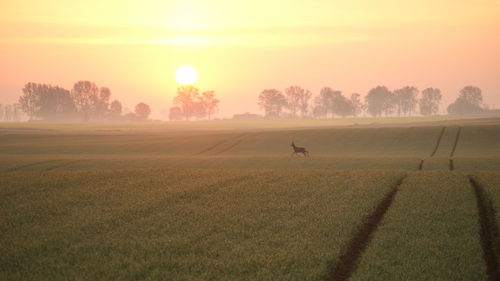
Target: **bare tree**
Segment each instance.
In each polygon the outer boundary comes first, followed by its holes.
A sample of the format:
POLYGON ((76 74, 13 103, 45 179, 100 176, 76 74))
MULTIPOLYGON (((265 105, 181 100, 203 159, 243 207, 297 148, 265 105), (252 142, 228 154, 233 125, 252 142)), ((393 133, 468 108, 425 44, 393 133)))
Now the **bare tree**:
POLYGON ((318 117, 322 116, 328 118, 328 114, 331 113, 332 118, 334 114, 333 102, 334 98, 334 97, 338 91, 335 91, 329 87, 325 87, 320 90, 320 92, 319 96, 315 98, 315 102, 314 115, 318 117))
POLYGON ((265 89, 259 96, 258 104, 265 112, 265 116, 268 118, 277 118, 281 117, 281 113, 283 109, 287 104, 285 97, 279 90, 275 89, 265 89))
POLYGON ((310 91, 299 86, 291 86, 285 89, 285 94, 287 102, 287 106, 290 111, 290 113, 293 118, 297 117, 297 112, 301 112, 301 117, 304 117, 307 113, 309 101, 312 95, 310 91))
POLYGON ((102 120, 108 112, 109 110, 109 105, 110 107, 109 101, 111 96, 111 92, 109 88, 105 87, 101 87, 99 91, 99 93, 93 102, 93 110, 97 118, 102 120))
POLYGON ((180 107, 184 114, 185 120, 188 120, 193 116, 195 103, 199 98, 199 89, 195 87, 189 85, 185 85, 177 88, 177 95, 174 99, 174 104, 180 107))
POLYGON ((364 105, 361 100, 361 95, 357 93, 353 93, 351 96, 350 101, 352 108, 352 115, 355 117, 359 115, 364 109, 364 105))
POLYGON ((432 115, 436 115, 439 109, 439 105, 441 101, 442 97, 441 92, 439 89, 431 88, 427 88, 422 91, 422 96, 419 101, 419 104, 420 114, 426 116, 432 115))
POLYGON ((215 99, 215 95, 214 91, 205 91, 207 92, 203 92, 202 96, 203 102, 205 106, 207 115, 208 115, 208 119, 210 120, 212 115, 216 112, 218 108, 219 101, 216 97, 215 99))
POLYGON ((83 121, 88 121, 95 102, 99 97, 99 89, 94 82, 86 81, 77 81, 74 85, 71 91, 71 96, 79 113, 82 115, 83 121))
POLYGON ((418 103, 417 98, 418 92, 418 88, 414 87, 407 86, 400 89, 395 90, 393 93, 393 97, 394 107, 396 108, 398 116, 401 116, 401 114, 411 116, 411 114, 415 109, 418 103))
POLYGON ((314 99, 314 104, 312 112, 313 117, 323 117, 321 118, 327 117, 327 106, 326 108, 323 104, 323 101, 321 96, 316 96, 314 99))
POLYGON ((40 97, 42 93, 47 91, 47 85, 40 84, 34 83, 27 83, 22 90, 23 94, 19 97, 19 103, 22 109, 29 117, 30 122, 36 114, 38 110, 40 97))

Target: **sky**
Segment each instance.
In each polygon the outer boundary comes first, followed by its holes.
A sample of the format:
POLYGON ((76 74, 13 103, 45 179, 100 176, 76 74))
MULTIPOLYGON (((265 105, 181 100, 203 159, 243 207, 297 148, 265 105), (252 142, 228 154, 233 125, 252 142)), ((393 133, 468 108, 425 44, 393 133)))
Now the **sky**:
POLYGON ((78 1, 56 0, 0 0, 0 104, 16 102, 26 82, 48 83, 70 89, 77 80, 89 80, 110 88, 114 99, 118 99, 130 110, 139 102, 151 104, 154 118, 161 118, 160 111, 170 107, 178 86, 174 74, 179 65, 191 65, 197 69, 200 78, 194 85, 204 91, 213 89, 221 101, 218 117, 230 117, 234 114, 248 112, 260 113, 256 99, 263 89, 274 88, 282 90, 291 85, 300 85, 317 95, 322 87, 328 86, 345 94, 358 93, 364 96, 371 88, 381 84, 393 89, 409 85, 423 89, 427 87, 440 88, 443 94, 442 111, 456 98, 460 89, 469 84, 482 88, 485 104, 500 109, 500 0, 424 0, 420 1, 392 0, 354 0, 350 1, 326 0, 255 0, 251 1, 217 0, 166 0, 116 1, 96 0, 78 1))

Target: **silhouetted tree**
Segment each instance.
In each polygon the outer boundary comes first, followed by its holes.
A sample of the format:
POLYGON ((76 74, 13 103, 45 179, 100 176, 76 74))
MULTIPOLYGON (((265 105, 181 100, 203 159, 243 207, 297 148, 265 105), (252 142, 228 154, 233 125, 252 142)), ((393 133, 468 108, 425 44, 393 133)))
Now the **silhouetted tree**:
POLYGON ((352 116, 356 117, 357 116, 364 110, 364 105, 361 100, 361 95, 357 93, 353 93, 351 96, 350 100, 352 108, 352 116))
POLYGON ((27 83, 22 90, 23 94, 19 97, 19 103, 21 106, 21 108, 29 117, 30 122, 36 114, 39 108, 39 102, 41 94, 48 90, 48 86, 46 85, 34 83, 27 83))
POLYGON ((192 116, 196 118, 197 120, 205 118, 207 115, 207 109, 206 105, 201 97, 197 97, 197 101, 196 99, 193 103, 192 112, 192 116))
POLYGON ((287 104, 286 100, 284 96, 279 90, 275 89, 265 89, 259 96, 258 104, 260 108, 264 109, 266 118, 279 118, 283 109, 287 104))
POLYGON ((321 96, 318 96, 314 98, 314 106, 312 112, 313 117, 320 118, 318 117, 323 117, 323 118, 327 116, 327 108, 323 105, 321 96))
POLYGON ((371 89, 365 98, 367 105, 367 110, 371 115, 375 117, 380 117, 384 112, 387 116, 391 112, 392 108, 392 95, 391 91, 389 91, 387 87, 383 86, 378 86, 371 89))
POLYGON ((401 114, 411 116, 411 114, 415 109, 418 102, 417 100, 418 90, 416 87, 407 86, 400 89, 395 90, 393 93, 394 108, 395 106, 398 116, 401 116, 401 114))
POLYGON ((135 114, 140 121, 144 121, 148 120, 148 118, 151 112, 150 106, 144 103, 140 103, 135 106, 135 114))
POLYGON ((450 104, 447 109, 448 113, 455 114, 470 114, 483 112, 484 110, 481 105, 483 100, 482 95, 480 88, 473 86, 465 86, 460 92, 459 96, 454 103, 450 104))
POLYGON ((20 122, 21 120, 21 108, 20 104, 16 103, 11 105, 12 107, 12 121, 16 122, 20 122))
POLYGON ((349 99, 348 99, 343 95, 341 91, 334 91, 333 94, 332 107, 333 105, 332 113, 344 117, 351 115, 353 115, 353 107, 349 99))
POLYGON ((419 104, 420 114, 426 116, 432 115, 436 115, 439 109, 439 105, 441 101, 442 97, 441 92, 439 89, 429 88, 427 88, 422 91, 422 96, 419 101, 419 104))
POLYGON ((75 83, 71 92, 71 96, 79 113, 81 114, 83 121, 88 121, 91 113, 94 108, 93 107, 96 101, 99 100, 99 89, 95 83, 88 81, 79 81, 75 83))
POLYGON ((285 94, 287 102, 287 108, 289 109, 290 113, 293 118, 297 117, 297 112, 301 112, 301 117, 304 117, 307 113, 309 101, 312 95, 310 91, 303 88, 299 86, 291 86, 285 89, 285 94))
POLYGON ((184 116, 184 115, 181 108, 176 106, 175 107, 171 107, 169 111, 169 120, 177 120, 175 121, 182 120, 184 116))
POLYGON ((118 118, 122 113, 122 105, 120 101, 116 100, 114 100, 110 105, 109 112, 112 118, 118 118))
POLYGON ((143 121, 139 119, 139 118, 135 113, 129 112, 130 113, 126 113, 123 117, 124 120, 130 122, 132 122, 143 121))
POLYGON ((189 120, 193 115, 194 111, 195 103, 199 98, 199 89, 189 85, 185 85, 177 88, 177 95, 174 99, 173 103, 181 108, 184 115, 185 120, 189 120))
POLYGON ((111 92, 109 88, 105 87, 101 87, 99 90, 99 94, 96 96, 94 101, 93 102, 93 114, 94 112, 96 118, 101 120, 105 117, 109 110, 109 105, 110 107, 109 101, 111 96, 111 92))
POLYGON ((334 91, 329 87, 325 87, 320 90, 320 92, 319 96, 315 98, 315 105, 313 111, 313 115, 316 117, 324 117, 328 118, 328 115, 331 113, 332 118, 334 114, 334 109, 333 104, 334 96, 338 94, 338 91, 334 91))
POLYGON ((13 121, 13 112, 12 105, 8 104, 4 106, 4 121, 8 122, 13 121))
POLYGON ((215 99, 215 95, 214 91, 205 91, 207 92, 203 92, 202 97, 203 103, 205 107, 206 111, 207 116, 208 114, 208 119, 211 120, 211 116, 216 112, 218 108, 219 101, 216 97, 215 99))
POLYGON ((76 108, 68 90, 57 86, 52 86, 48 85, 45 91, 41 92, 39 98, 39 107, 36 114, 38 116, 45 120, 50 120, 65 119, 73 117, 76 112, 76 108))

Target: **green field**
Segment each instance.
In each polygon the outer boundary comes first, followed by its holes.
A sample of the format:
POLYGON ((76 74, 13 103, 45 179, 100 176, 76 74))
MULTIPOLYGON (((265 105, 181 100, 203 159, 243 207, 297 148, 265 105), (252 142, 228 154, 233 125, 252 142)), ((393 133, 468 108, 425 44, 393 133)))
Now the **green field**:
POLYGON ((214 122, 125 124, 0 124, 0 280, 496 280, 500 258, 498 211, 500 207, 500 119, 384 119, 334 120, 219 121, 214 122), (292 156, 291 141, 310 150, 310 157, 292 156), (350 262, 347 277, 335 271, 346 260, 350 262), (372 215, 383 212, 374 229, 367 231, 372 215), (379 211, 382 203, 391 195, 386 211, 379 211), (492 257, 483 257, 489 248, 492 257), (360 248, 358 258, 353 251, 360 248))

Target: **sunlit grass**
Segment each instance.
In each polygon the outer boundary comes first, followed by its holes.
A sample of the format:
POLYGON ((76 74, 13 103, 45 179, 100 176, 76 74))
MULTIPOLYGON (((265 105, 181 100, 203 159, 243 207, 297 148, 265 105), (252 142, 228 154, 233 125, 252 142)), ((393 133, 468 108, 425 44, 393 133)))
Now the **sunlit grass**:
POLYGON ((27 172, 11 173, 1 179, 1 233, 2 255, 0 259, 0 277, 4 280, 53 280, 84 279, 160 280, 321 280, 361 222, 403 174, 395 172, 370 172, 290 171, 184 170, 138 169, 103 172, 27 172))
POLYGON ((369 247, 362 257, 358 268, 350 280, 371 280, 376 276, 376 280, 487 280, 480 242, 478 216, 474 192, 466 176, 460 173, 446 172, 413 172, 406 178, 376 233, 369 247))

